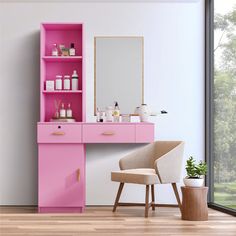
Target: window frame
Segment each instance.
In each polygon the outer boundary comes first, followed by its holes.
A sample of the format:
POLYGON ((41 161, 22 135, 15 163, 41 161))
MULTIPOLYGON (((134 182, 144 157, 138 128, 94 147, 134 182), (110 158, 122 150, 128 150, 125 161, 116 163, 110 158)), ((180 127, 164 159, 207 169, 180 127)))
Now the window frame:
POLYGON ((208 173, 206 177, 206 184, 209 188, 208 197, 208 205, 209 207, 223 212, 231 215, 236 216, 236 210, 214 203, 214 153, 213 149, 214 145, 214 101, 213 97, 214 89, 213 85, 214 83, 214 0, 206 0, 205 3, 205 157, 208 167, 208 173))

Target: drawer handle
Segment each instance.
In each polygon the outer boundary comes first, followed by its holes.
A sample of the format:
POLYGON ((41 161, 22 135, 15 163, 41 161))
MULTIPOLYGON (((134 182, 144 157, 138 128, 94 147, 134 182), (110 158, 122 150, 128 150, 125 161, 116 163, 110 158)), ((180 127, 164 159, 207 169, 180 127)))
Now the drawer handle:
POLYGON ((60 131, 56 131, 51 134, 53 135, 58 135, 56 136, 65 135, 65 132, 60 131))
POLYGON ((106 131, 108 132, 103 132, 102 135, 105 135, 110 136, 116 134, 112 131, 106 131))
POLYGON ((77 181, 80 182, 80 169, 78 169, 77 172, 77 181))

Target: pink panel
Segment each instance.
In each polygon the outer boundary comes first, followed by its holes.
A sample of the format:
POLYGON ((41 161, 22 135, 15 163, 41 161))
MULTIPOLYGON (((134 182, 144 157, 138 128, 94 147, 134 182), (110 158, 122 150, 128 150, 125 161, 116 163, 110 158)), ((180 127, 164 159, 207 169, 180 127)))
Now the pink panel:
POLYGON ((37 134, 38 138, 38 143, 81 143, 81 129, 82 131, 81 125, 69 124, 49 124, 45 125, 41 124, 43 125, 38 125, 38 130, 37 134))
POLYGON ((135 141, 135 125, 111 125, 107 124, 101 125, 98 124, 94 125, 89 125, 84 124, 83 126, 82 133, 82 139, 84 143, 134 143, 135 141))
POLYGON ((141 124, 136 124, 136 143, 149 143, 154 141, 154 124, 148 123, 150 124, 145 124, 139 123, 141 124))
POLYGON ((38 203, 39 207, 77 207, 84 206, 85 200, 85 189, 84 172, 85 168, 84 157, 84 146, 77 144, 39 144, 39 157, 38 161, 39 175, 39 190, 38 203))

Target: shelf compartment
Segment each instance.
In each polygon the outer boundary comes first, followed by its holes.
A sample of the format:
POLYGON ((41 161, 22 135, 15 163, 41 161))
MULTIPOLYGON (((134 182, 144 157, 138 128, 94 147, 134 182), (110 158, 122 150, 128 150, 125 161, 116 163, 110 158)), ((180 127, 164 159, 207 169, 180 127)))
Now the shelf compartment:
POLYGON ((82 61, 82 56, 56 56, 58 57, 52 56, 43 56, 42 59, 46 62, 77 62, 82 61))

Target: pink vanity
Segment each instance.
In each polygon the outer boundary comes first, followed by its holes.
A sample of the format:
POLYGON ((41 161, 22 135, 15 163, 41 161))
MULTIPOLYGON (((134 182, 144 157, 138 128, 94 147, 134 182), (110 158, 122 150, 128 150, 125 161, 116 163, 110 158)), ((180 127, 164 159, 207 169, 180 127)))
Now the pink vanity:
POLYGON ((83 212, 85 205, 85 187, 86 183, 85 176, 85 144, 90 143, 148 143, 154 141, 154 124, 150 123, 87 123, 85 120, 85 86, 83 24, 55 24, 47 23, 41 25, 41 68, 40 99, 40 121, 38 124, 38 183, 38 206, 39 212, 83 212), (56 75, 71 75, 75 69, 78 74, 78 89, 74 90, 55 90, 53 91, 46 89, 46 81, 55 79, 56 75), (56 114, 55 103, 59 101, 65 104, 70 104, 73 111, 73 117, 76 122, 49 122, 56 114), (54 43, 67 45, 74 44, 76 51, 75 56, 52 56, 51 48, 54 43))

